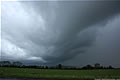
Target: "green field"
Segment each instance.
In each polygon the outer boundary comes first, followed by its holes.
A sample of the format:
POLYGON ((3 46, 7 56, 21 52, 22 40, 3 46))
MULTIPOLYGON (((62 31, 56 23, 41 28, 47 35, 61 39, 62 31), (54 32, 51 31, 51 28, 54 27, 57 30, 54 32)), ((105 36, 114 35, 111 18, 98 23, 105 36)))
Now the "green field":
POLYGON ((106 70, 108 69, 104 70, 103 69, 101 70, 65 70, 49 69, 38 69, 22 68, 14 68, 0 67, 0 77, 3 78, 3 77, 6 78, 38 78, 53 79, 64 79, 62 80, 68 79, 70 79, 74 80, 72 79, 79 80, 87 79, 102 78, 115 78, 119 79, 118 78, 120 79, 120 69, 110 69, 106 70))

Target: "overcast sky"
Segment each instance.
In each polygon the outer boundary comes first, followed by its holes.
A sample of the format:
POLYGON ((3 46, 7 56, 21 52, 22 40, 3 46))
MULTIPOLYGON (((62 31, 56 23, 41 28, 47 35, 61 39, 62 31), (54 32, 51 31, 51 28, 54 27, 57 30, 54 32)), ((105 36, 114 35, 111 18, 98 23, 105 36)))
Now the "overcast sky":
POLYGON ((78 66, 82 66, 88 64, 101 63, 99 64, 106 65, 111 65, 116 67, 120 67, 120 61, 119 63, 120 55, 120 1, 108 1, 110 0, 104 1, 70 1, 31 1, 27 0, 29 1, 13 1, 11 2, 7 1, 3 1, 1 4, 1 54, 2 60, 19 61, 21 61, 27 64, 51 64, 55 65, 59 63, 61 63, 67 65, 78 66))

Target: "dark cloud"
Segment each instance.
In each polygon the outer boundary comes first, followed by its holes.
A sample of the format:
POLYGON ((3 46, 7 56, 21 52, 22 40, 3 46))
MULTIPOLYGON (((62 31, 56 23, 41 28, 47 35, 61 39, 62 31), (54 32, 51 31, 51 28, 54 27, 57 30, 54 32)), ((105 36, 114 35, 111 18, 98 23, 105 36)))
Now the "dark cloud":
POLYGON ((115 67, 119 67, 120 65, 118 61, 119 61, 120 56, 119 52, 120 54, 120 40, 119 33, 120 35, 119 29, 120 31, 120 28, 119 24, 120 26, 119 20, 120 22, 120 15, 118 15, 116 16, 110 20, 105 24, 103 25, 98 25, 100 26, 96 34, 96 39, 93 43, 93 46, 88 49, 85 54, 80 54, 74 58, 70 60, 64 62, 66 63, 63 64, 72 65, 78 65, 76 66, 80 65, 93 64, 98 62, 105 66, 112 65, 115 67))
MULTIPOLYGON (((106 24, 107 21, 111 19, 118 14, 119 14, 120 10, 120 2, 118 1, 29 1, 27 2, 2 2, 2 48, 3 56, 8 57, 4 59, 8 59, 13 60, 23 60, 27 62, 32 61, 33 61, 33 63, 37 62, 50 63, 56 63, 65 61, 73 58, 79 55, 79 54, 86 53, 95 41, 97 36, 98 36, 96 33, 101 26, 96 26, 103 23, 106 24), (16 56, 13 55, 18 55, 16 56)), ((99 41, 96 43, 100 43, 99 41)))

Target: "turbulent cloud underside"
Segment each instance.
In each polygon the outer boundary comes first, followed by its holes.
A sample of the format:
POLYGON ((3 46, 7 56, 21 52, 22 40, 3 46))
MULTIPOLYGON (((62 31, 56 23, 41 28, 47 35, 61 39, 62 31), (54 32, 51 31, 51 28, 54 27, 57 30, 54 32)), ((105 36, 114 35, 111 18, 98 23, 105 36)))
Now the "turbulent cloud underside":
MULTIPOLYGON (((115 30, 113 26, 115 26, 120 23, 118 21, 115 25, 114 22, 108 23, 108 22, 113 20, 114 19, 120 21, 119 15, 120 9, 120 2, 114 1, 108 2, 110 1, 103 1, 99 2, 95 1, 58 1, 60 2, 54 1, 40 1, 34 2, 36 1, 29 2, 31 1, 21 2, 11 2, 3 1, 1 5, 1 21, 2 19, 1 26, 2 26, 1 31, 2 32, 1 37, 1 55, 3 60, 18 60, 26 62, 32 61, 31 62, 35 63, 39 62, 40 63, 53 63, 64 62, 73 59, 77 56, 83 53, 85 56, 89 49, 95 53, 97 52, 91 49, 94 45, 98 47, 100 46, 101 42, 99 39, 103 40, 103 43, 108 39, 112 39, 111 38, 112 29, 113 31, 115 30), (106 36, 100 37, 100 34, 108 35, 106 36), (110 29, 106 28, 109 27, 112 26, 110 29), (111 33, 109 33, 109 29, 111 32, 111 33)), ((105 50, 102 49, 102 54, 105 50)), ((92 55, 91 53, 87 54, 88 55, 92 55)), ((120 49, 120 46, 116 47, 120 49)), ((118 35, 119 34, 115 34, 114 36, 118 35)), ((118 36, 119 37, 114 37, 116 38, 120 37, 118 36)), ((109 48, 108 46, 105 47, 109 48)), ((99 50, 97 51, 101 50, 97 48, 99 50)))

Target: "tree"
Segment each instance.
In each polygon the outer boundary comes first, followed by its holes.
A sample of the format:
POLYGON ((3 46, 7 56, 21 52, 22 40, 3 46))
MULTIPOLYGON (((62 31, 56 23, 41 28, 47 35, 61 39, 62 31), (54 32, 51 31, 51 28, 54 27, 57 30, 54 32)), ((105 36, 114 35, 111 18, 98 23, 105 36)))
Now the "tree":
POLYGON ((21 62, 17 61, 15 62, 13 62, 13 66, 19 66, 19 67, 23 65, 21 62))
POLYGON ((48 66, 45 66, 45 69, 48 69, 48 66))
POLYGON ((88 64, 86 67, 88 68, 86 69, 92 69, 92 66, 88 64))
POLYGON ((110 65, 109 64, 108 69, 112 69, 114 68, 110 65))
POLYGON ((11 62, 9 61, 0 61, 0 66, 10 66, 11 64, 11 62))
POLYGON ((93 69, 93 67, 89 64, 87 65, 82 68, 83 69, 93 69))
POLYGON ((100 65, 101 64, 98 63, 94 64, 94 68, 97 69, 101 68, 100 67, 100 65))
POLYGON ((61 69, 62 68, 62 64, 58 64, 58 69, 61 69))
POLYGON ((4 65, 3 64, 3 61, 0 61, 0 66, 4 65))

